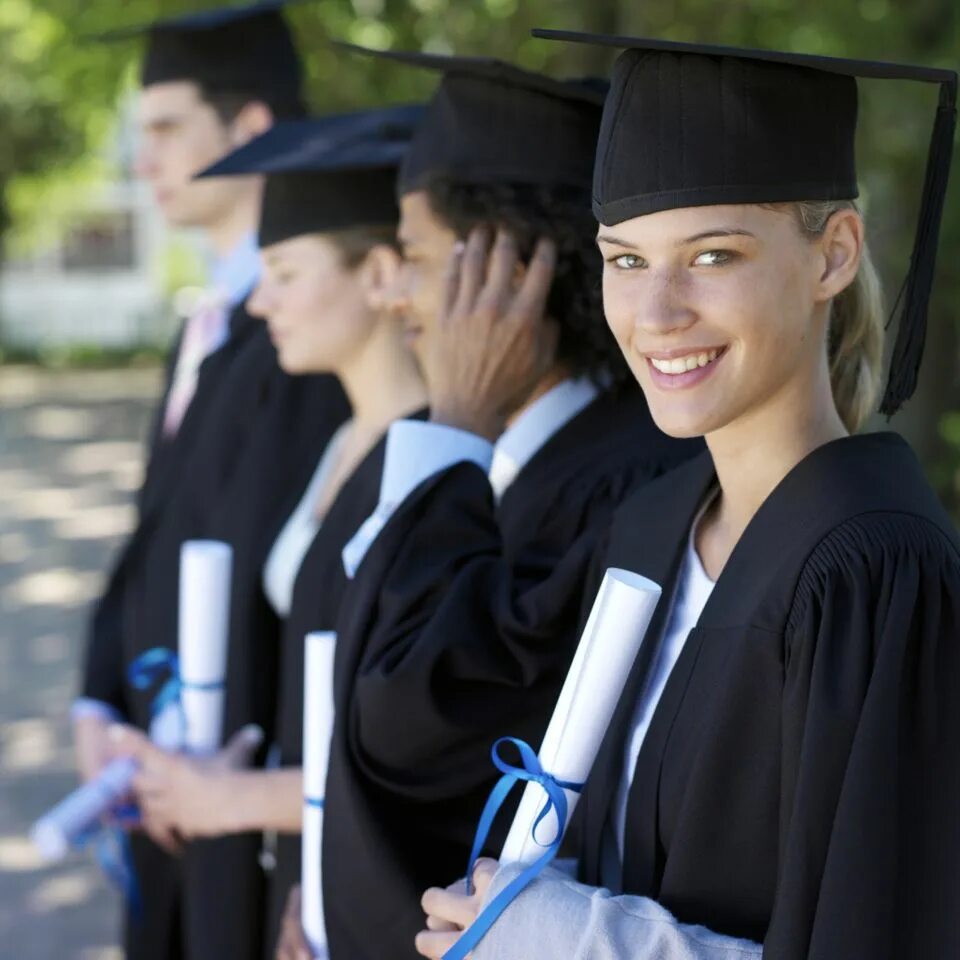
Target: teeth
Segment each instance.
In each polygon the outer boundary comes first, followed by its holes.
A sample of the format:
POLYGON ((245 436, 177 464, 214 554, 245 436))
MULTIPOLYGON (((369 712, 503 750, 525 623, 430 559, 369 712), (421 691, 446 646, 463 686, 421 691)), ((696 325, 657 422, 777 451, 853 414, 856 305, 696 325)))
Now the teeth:
POLYGON ((651 358, 651 363, 659 372, 674 375, 681 374, 705 366, 717 358, 719 352, 718 348, 699 353, 692 353, 685 356, 664 360, 651 358))

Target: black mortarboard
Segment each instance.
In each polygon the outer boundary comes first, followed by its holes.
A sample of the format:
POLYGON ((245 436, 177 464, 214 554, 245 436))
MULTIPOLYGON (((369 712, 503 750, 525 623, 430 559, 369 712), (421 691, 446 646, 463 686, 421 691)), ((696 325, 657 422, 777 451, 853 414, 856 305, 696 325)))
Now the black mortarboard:
POLYGON ((361 226, 394 225, 399 217, 396 199, 396 174, 415 128, 423 113, 423 106, 411 105, 279 123, 197 175, 203 177, 262 173, 267 175, 260 213, 259 242, 261 248, 303 234, 329 232, 361 226))
POLYGON ((297 101, 300 97, 302 76, 301 62, 281 9, 292 0, 262 0, 254 4, 222 7, 156 21, 103 34, 98 38, 107 41, 146 35, 147 45, 141 72, 142 85, 185 80, 196 82, 209 91, 251 93, 265 97, 297 101))
POLYGON ((856 78, 912 80, 940 84, 940 97, 931 141, 916 237, 902 297, 902 311, 881 411, 891 415, 913 394, 922 357, 927 314, 956 123, 957 73, 951 70, 769 51, 550 30, 534 30, 537 37, 625 48, 616 61, 599 139, 593 187, 594 212, 600 222, 608 225, 658 210, 697 205, 852 199, 858 195, 854 157, 857 104, 856 78))
POLYGON ((604 95, 595 83, 556 80, 495 59, 376 50, 338 42, 337 47, 443 73, 399 175, 398 188, 402 194, 416 190, 439 178, 475 183, 503 182, 589 187, 604 95))

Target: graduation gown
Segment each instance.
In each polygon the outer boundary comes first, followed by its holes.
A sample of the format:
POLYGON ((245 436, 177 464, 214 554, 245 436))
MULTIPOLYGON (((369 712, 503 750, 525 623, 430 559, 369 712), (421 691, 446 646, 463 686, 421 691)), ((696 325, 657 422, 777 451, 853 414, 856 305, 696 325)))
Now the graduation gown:
MULTIPOLYGON (((841 439, 815 450, 790 472, 765 501, 734 549, 667 682, 637 760, 629 796, 621 877, 609 876, 610 817, 634 710, 669 604, 660 604, 582 799, 582 880, 653 898, 682 922, 763 943, 766 960, 881 960, 960 957, 960 917, 953 900, 960 881, 960 545, 952 525, 930 490, 908 445, 893 433, 841 439)), ((617 512, 601 566, 627 567, 662 584, 669 599, 694 517, 716 479, 707 453, 638 493, 617 512)))
POLYGON ((323 878, 327 932, 333 960, 416 957, 412 938, 423 925, 419 899, 426 885, 453 881, 465 870, 476 821, 494 777, 488 750, 498 735, 511 734, 539 742, 575 646, 583 583, 590 555, 614 508, 634 488, 701 447, 669 440, 655 428, 638 388, 619 396, 601 395, 540 447, 496 506, 485 474, 475 464, 459 464, 424 482, 393 516, 369 550, 350 587, 337 626, 336 717, 325 803, 323 878))
MULTIPOLYGON (((181 459, 164 467, 179 477, 138 548, 135 562, 126 567, 112 661, 127 719, 144 730, 149 726, 155 689, 138 691, 127 683, 127 666, 143 652, 157 646, 176 649, 180 544, 188 538, 216 536, 241 547, 274 503, 317 457, 348 410, 339 384, 331 377, 291 378, 280 369, 265 324, 239 312, 232 319, 229 340, 201 364, 197 390, 174 442, 183 438, 181 459), (272 437, 268 460, 261 459, 263 437, 272 437)), ((204 943, 217 924, 213 914, 196 911, 183 901, 182 875, 193 856, 175 862, 142 835, 132 836, 133 859, 143 888, 143 920, 126 924, 126 946, 130 960, 168 960, 197 956, 187 945, 204 943)), ((247 679, 234 685, 249 690, 251 672, 245 644, 231 642, 228 650, 227 685, 239 674, 247 679)), ((240 719, 256 709, 245 694, 227 702, 224 731, 227 736, 250 720, 240 719)), ((241 548, 237 566, 243 581, 245 559, 241 548)), ((258 905, 262 900, 254 891, 248 894, 258 905)))
MULTIPOLYGON (((194 534, 231 543, 234 554, 223 729, 224 741, 248 724, 257 723, 265 732, 265 745, 275 738, 282 624, 262 591, 263 568, 275 539, 306 486, 335 429, 348 415, 348 404, 335 378, 324 376, 287 377, 277 368, 262 409, 250 427, 250 436, 218 491, 207 485, 194 490, 186 520, 194 525, 194 534)), ((194 840, 183 851, 181 897, 185 943, 189 944, 191 958, 229 956, 234 960, 259 960, 264 950, 267 880, 259 861, 263 838, 259 832, 194 840)), ((169 562, 176 563, 181 536, 173 542, 169 562)), ((249 371, 238 371, 241 380, 249 379, 249 371)), ((266 745, 255 760, 264 761, 266 745)))
MULTIPOLYGON (((229 335, 224 345, 205 359, 200 368, 195 393, 173 438, 163 435, 162 424, 178 356, 182 330, 169 354, 162 396, 150 432, 144 481, 138 496, 138 523, 118 558, 105 591, 95 607, 90 623, 82 668, 81 695, 109 704, 128 720, 146 725, 149 718, 135 701, 125 673, 129 658, 125 636, 129 628, 129 604, 147 577, 149 555, 169 520, 183 488, 215 402, 239 359, 253 349, 263 325, 250 316, 241 305, 232 310, 229 320, 229 335)), ((177 919, 171 911, 176 899, 177 863, 136 833, 131 840, 145 907, 141 921, 135 925, 128 923, 125 936, 127 954, 131 959, 176 958, 183 956, 177 919)))
MULTIPOLYGON (((305 649, 305 637, 309 632, 334 630, 347 586, 341 555, 345 545, 376 506, 383 465, 385 441, 381 440, 363 460, 339 492, 303 560, 295 582, 290 615, 283 623, 280 653, 280 674, 276 710, 275 743, 279 749, 280 765, 286 767, 302 767, 305 649)), ((301 882, 301 835, 283 833, 277 838, 276 865, 270 876, 267 912, 267 933, 263 953, 264 960, 274 958, 283 912, 290 889, 301 882)))

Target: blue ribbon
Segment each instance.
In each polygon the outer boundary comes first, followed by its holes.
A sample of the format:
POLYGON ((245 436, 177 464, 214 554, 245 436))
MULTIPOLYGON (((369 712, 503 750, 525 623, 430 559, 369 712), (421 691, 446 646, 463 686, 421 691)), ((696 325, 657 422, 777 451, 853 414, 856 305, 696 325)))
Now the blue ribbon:
POLYGON ((537 755, 527 743, 516 738, 504 737, 494 743, 491 754, 494 765, 503 773, 487 801, 479 822, 466 874, 466 892, 472 894, 472 874, 477 859, 485 844, 497 814, 513 787, 520 781, 534 782, 540 785, 546 793, 546 802, 534 822, 533 838, 538 845, 544 848, 544 853, 532 864, 528 866, 489 903, 472 924, 461 936, 455 945, 443 955, 443 960, 463 960, 478 943, 515 898, 540 874, 556 855, 560 847, 567 820, 567 801, 565 789, 580 793, 584 784, 562 781, 543 770, 537 755), (548 844, 541 843, 536 836, 538 828, 552 810, 555 814, 558 826, 553 840, 548 844), (499 754, 500 746, 510 743, 518 749, 523 766, 515 767, 502 760, 499 754))
POLYGON ((183 690, 213 691, 223 689, 224 683, 219 681, 200 683, 187 682, 180 677, 179 657, 168 648, 156 647, 147 651, 135 659, 128 668, 128 679, 136 689, 144 690, 155 684, 164 674, 168 678, 152 701, 151 714, 154 718, 168 706, 175 704, 182 713, 181 694, 183 690))
POLYGON ((155 717, 171 704, 180 705, 180 693, 184 686, 180 678, 179 661, 177 655, 167 648, 155 647, 138 656, 128 667, 128 680, 137 690, 144 690, 155 684, 162 676, 167 675, 167 680, 154 698, 151 705, 151 715, 155 717))
POLYGON ((76 840, 75 846, 79 849, 91 849, 100 868, 107 879, 125 897, 131 918, 138 923, 142 920, 143 910, 140 887, 133 861, 129 835, 120 827, 104 824, 98 824, 76 840))
POLYGON ((324 798, 306 797, 305 795, 304 800, 305 805, 320 809, 324 809, 324 798))

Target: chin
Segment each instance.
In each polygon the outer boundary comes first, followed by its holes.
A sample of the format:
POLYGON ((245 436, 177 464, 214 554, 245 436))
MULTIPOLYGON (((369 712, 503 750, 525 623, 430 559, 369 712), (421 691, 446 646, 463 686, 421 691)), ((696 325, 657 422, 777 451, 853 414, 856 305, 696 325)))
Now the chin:
POLYGON ((656 396, 652 396, 652 392, 648 386, 643 389, 646 395, 651 416, 657 426, 664 434, 677 439, 688 439, 702 437, 721 427, 727 420, 715 409, 698 409, 699 405, 692 405, 674 401, 658 392, 656 396))

